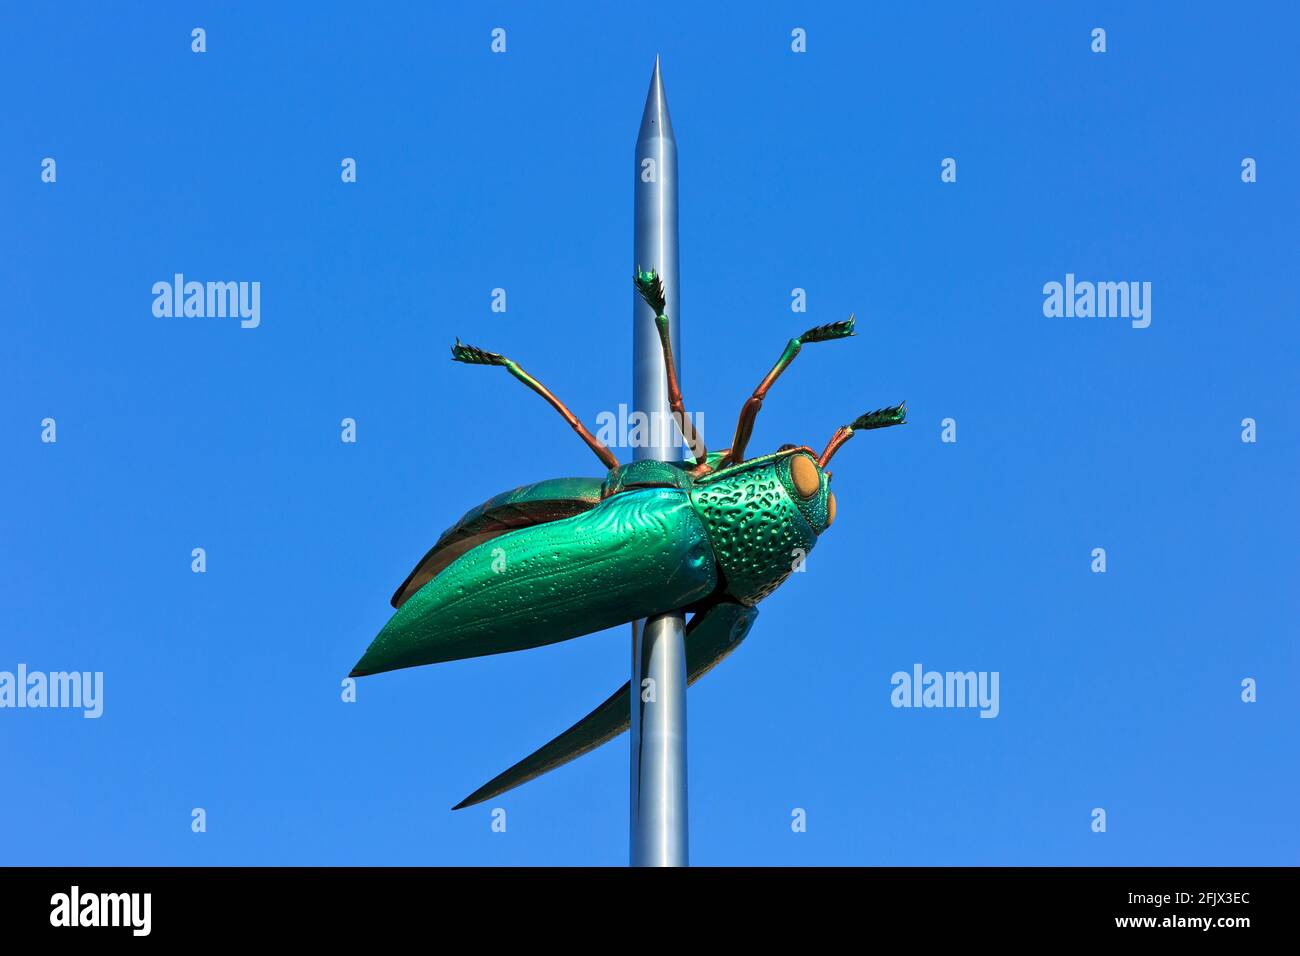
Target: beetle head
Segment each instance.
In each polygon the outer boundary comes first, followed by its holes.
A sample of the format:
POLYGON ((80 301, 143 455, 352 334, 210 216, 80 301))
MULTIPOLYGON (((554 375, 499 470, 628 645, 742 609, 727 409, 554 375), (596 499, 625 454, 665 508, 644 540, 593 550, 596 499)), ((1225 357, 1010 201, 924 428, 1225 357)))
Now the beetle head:
POLYGON ((829 490, 830 474, 821 467, 812 449, 805 446, 784 445, 777 451, 781 456, 778 460, 777 473, 789 496, 816 533, 820 535, 833 523, 836 511, 835 495, 829 490))
POLYGON ((779 473, 787 491, 819 535, 833 524, 836 512, 835 496, 829 489, 831 473, 825 468, 833 456, 856 432, 892 426, 906 423, 906 402, 894 406, 880 409, 861 416, 852 423, 837 430, 821 455, 817 457, 810 448, 787 444, 778 449, 778 454, 791 453, 783 457, 779 473))

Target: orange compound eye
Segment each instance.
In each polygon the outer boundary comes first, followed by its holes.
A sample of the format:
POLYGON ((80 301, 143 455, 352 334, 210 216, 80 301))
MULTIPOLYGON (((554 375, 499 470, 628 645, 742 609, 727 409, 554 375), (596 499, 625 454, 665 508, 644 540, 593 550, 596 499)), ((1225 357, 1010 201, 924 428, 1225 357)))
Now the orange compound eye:
POLYGON ((829 528, 834 521, 836 514, 836 499, 832 492, 828 497, 826 528, 829 528))
POLYGON ((798 455, 792 458, 790 465, 791 478, 799 495, 805 499, 811 498, 820 489, 820 479, 817 467, 807 455, 798 455))

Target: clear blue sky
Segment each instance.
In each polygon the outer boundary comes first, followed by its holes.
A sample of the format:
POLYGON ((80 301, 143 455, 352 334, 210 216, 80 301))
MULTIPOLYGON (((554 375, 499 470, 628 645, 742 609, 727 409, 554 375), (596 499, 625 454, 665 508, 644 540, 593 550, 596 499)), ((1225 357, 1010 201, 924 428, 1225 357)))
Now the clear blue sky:
POLYGON ((586 712, 628 677, 625 628, 538 650, 363 678, 356 704, 340 701, 340 681, 389 616, 388 596, 443 529, 482 498, 526 482, 600 468, 560 420, 506 376, 449 362, 453 336, 517 357, 588 421, 629 398, 632 147, 653 59, 660 52, 680 151, 684 384, 712 444, 725 446, 739 406, 792 333, 857 312, 859 337, 807 350, 772 394, 750 448, 823 441, 854 414, 907 398, 912 426, 858 437, 835 461, 839 517, 800 573, 766 601, 747 644, 690 692, 691 855, 696 864, 1276 864, 1297 862, 1297 698, 1298 346, 1295 13, 1281 5, 1132 9, 1132 4, 792 5, 711 10, 706 4, 503 6, 469 12, 432 4, 131 4, 117 11, 90 4, 8 4, 0 18, 0 289, 5 297, 0 382, 0 669, 104 671, 104 714, 0 709, 0 864, 621 864, 627 859, 627 738, 485 806, 449 813, 460 798, 586 712), (913 666, 1000 673, 1000 714, 892 708, 890 675, 913 666), (153 316, 151 286, 180 272, 193 279, 260 281, 262 322, 153 316), (1152 323, 1044 317, 1042 285, 1065 278, 1152 282, 1152 323), (507 833, 489 830, 491 805, 507 809, 507 833), (791 313, 792 288, 807 289, 808 314, 791 313), (192 807, 206 808, 208 833, 190 832, 192 807), (341 158, 357 159, 358 182, 340 182, 341 158), (1242 157, 1258 160, 1258 183, 1241 182, 1242 157), (358 443, 340 442, 342 418, 358 421, 358 443), (207 53, 191 53, 191 28, 207 29, 207 53), (807 29, 807 54, 790 51, 792 28, 807 29), (957 183, 939 181, 944 157, 958 160, 957 183), (507 289, 508 312, 490 311, 492 288, 507 289), (1092 808, 1107 809, 1107 833, 1090 831, 1092 808), (41 443, 43 418, 57 419, 57 444, 41 443), (505 55, 488 50, 496 26, 508 31, 505 55), (207 549, 207 573, 190 572, 194 547, 207 549), (1096 26, 1107 29, 1107 53, 1089 51, 1096 26), (1240 701, 1245 677, 1258 680, 1258 702, 1240 701), (1257 420, 1258 442, 1240 441, 1244 417, 1257 420), (1107 573, 1090 572, 1095 547, 1107 549, 1107 573), (790 831, 794 807, 807 810, 807 833, 790 831), (42 158, 57 160, 57 182, 41 182, 42 158))

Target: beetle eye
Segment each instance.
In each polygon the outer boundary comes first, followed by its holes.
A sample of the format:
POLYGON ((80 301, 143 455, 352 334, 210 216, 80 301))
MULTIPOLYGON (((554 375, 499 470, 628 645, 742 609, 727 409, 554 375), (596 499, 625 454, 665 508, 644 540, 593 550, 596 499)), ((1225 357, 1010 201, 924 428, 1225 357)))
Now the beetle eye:
POLYGON ((792 458, 790 465, 791 478, 799 495, 803 498, 811 498, 820 489, 820 480, 816 466, 810 458, 805 455, 799 455, 792 458))
POLYGON ((829 528, 835 519, 836 513, 836 499, 832 492, 828 497, 827 512, 827 519, 825 527, 829 528))

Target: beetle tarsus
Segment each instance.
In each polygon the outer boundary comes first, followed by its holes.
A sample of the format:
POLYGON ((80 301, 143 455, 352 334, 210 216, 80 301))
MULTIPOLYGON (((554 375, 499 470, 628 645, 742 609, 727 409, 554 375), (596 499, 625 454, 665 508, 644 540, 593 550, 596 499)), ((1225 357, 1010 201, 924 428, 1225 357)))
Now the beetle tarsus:
POLYGON ((886 427, 902 424, 906 424, 906 402, 904 401, 895 406, 887 407, 863 414, 847 427, 857 431, 886 427))
POLYGON ((848 319, 815 327, 806 331, 798 338, 803 343, 817 342, 855 336, 855 317, 852 313, 848 319))
POLYGON ((654 310, 657 317, 665 313, 666 303, 666 294, 662 279, 652 266, 648 271, 641 271, 639 264, 634 271, 634 287, 643 300, 654 310))
POLYGON ((819 465, 824 469, 839 448, 858 431, 867 430, 906 424, 906 400, 897 405, 883 408, 861 415, 851 423, 838 429, 819 458, 819 465))
POLYGON ((451 348, 453 360, 467 364, 474 364, 502 366, 509 362, 502 355, 484 350, 471 345, 462 343, 457 337, 455 344, 451 348))

